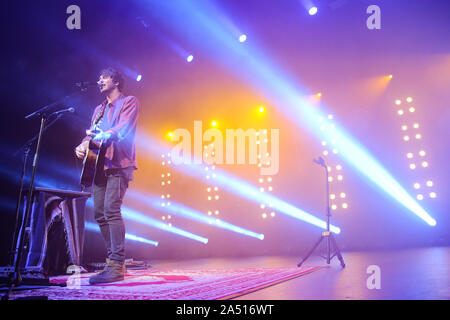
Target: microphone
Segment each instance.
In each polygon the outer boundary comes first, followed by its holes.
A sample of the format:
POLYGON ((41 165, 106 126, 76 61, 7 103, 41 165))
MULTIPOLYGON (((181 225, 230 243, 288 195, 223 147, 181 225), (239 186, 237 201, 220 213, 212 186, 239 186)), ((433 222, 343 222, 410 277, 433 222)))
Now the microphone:
POLYGON ((313 163, 314 162, 324 167, 326 167, 324 159, 322 157, 318 157, 318 159, 313 159, 313 163))
POLYGON ((73 113, 76 110, 72 107, 69 108, 60 110, 52 113, 52 115, 56 115, 67 112, 73 113))
POLYGON ((81 89, 86 89, 87 87, 96 86, 101 86, 101 82, 100 81, 96 82, 90 81, 86 81, 82 82, 76 82, 75 85, 81 89))

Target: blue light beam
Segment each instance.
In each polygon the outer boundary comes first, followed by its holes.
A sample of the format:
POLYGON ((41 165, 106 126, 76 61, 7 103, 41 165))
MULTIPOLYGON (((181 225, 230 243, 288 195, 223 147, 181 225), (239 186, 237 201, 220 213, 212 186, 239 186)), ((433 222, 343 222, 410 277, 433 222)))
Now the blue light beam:
MULTIPOLYGON (((151 245, 156 246, 158 246, 159 243, 157 241, 151 240, 141 237, 128 233, 126 233, 125 236, 126 239, 151 245)), ((98 232, 99 234, 100 230, 98 224, 92 222, 86 221, 85 224, 85 229, 88 230, 96 232, 98 232)))
MULTIPOLYGON (((179 228, 173 226, 169 226, 158 220, 150 217, 144 214, 125 206, 122 206, 121 211, 123 218, 129 220, 149 226, 168 232, 175 234, 197 241, 207 244, 208 243, 208 239, 200 236, 179 228)), ((93 203, 92 199, 89 199, 86 204, 87 206, 92 207, 93 203)))
POLYGON ((194 234, 179 228, 173 226, 169 226, 162 222, 158 220, 142 214, 132 209, 126 207, 122 207, 122 216, 127 219, 153 227, 175 234, 197 241, 207 244, 209 239, 194 234))
POLYGON ((264 239, 264 234, 254 232, 232 224, 217 218, 209 216, 200 212, 196 210, 175 202, 171 201, 170 206, 161 207, 161 199, 157 197, 148 194, 144 194, 133 190, 128 191, 128 195, 143 202, 157 210, 158 210, 170 213, 174 215, 182 217, 202 223, 211 225, 222 229, 227 230, 262 240, 264 239))

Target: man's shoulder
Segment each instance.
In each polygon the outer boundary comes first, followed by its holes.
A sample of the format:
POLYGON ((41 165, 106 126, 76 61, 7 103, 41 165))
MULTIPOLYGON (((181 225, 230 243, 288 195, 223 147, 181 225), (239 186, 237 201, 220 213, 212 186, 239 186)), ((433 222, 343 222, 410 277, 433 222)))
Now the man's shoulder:
POLYGON ((137 98, 135 96, 129 95, 130 96, 126 96, 124 97, 125 101, 130 102, 134 101, 139 102, 137 98))
POLYGON ((94 113, 98 112, 102 107, 102 104, 100 104, 96 106, 94 110, 94 113))
POLYGON ((131 96, 126 96, 124 101, 125 102, 124 104, 128 106, 133 106, 133 105, 137 107, 139 107, 140 104, 138 99, 134 96, 130 95, 131 96))

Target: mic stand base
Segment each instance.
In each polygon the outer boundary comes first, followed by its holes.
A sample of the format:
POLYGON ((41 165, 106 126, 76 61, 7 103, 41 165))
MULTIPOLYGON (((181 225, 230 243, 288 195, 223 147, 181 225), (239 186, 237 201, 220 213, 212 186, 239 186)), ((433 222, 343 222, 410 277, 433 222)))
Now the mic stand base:
POLYGON ((345 268, 345 263, 340 251, 337 245, 336 241, 332 232, 328 231, 324 231, 321 236, 312 248, 303 259, 303 260, 296 265, 300 267, 311 255, 323 240, 325 240, 327 245, 327 256, 323 257, 327 262, 329 265, 331 261, 336 255, 339 260, 341 264, 342 268, 345 268))
MULTIPOLYGON (((13 291, 30 290, 43 289, 54 286, 64 287, 68 284, 64 283, 51 283, 47 277, 39 277, 35 275, 31 277, 26 277, 26 271, 22 270, 23 275, 21 274, 20 280, 15 282, 13 276, 5 277, 0 278, 0 284, 4 284, 0 288, 0 292, 4 292, 0 299, 1 300, 9 300, 11 295, 13 291)), ((19 298, 22 299, 31 299, 36 298, 32 296, 19 298)), ((15 269, 12 267, 3 267, 0 269, 15 269)))

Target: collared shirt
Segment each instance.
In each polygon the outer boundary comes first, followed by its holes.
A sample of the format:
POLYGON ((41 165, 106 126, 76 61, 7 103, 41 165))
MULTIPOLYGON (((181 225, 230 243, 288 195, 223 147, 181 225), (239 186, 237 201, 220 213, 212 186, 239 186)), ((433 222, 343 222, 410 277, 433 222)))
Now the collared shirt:
MULTIPOLYGON (((91 121, 91 129, 94 121, 104 108, 103 121, 99 128, 106 127, 106 132, 111 133, 111 137, 107 142, 107 146, 105 156, 104 170, 132 168, 135 170, 137 169, 135 146, 135 137, 138 114, 140 109, 140 104, 136 97, 132 96, 125 96, 121 94, 115 99, 108 104, 107 100, 95 108, 91 121)), ((83 141, 88 140, 90 137, 85 137, 83 141)), ((129 169, 125 171, 133 171, 129 169)))

